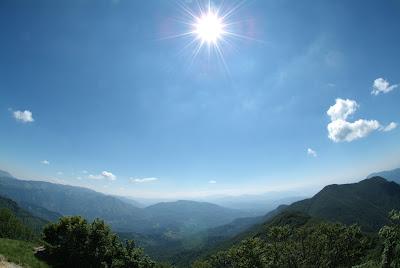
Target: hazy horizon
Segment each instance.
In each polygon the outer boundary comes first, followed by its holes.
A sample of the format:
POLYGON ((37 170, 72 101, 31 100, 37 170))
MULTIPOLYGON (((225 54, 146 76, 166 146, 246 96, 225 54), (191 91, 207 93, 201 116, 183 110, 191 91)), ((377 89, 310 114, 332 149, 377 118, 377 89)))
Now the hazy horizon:
POLYGON ((400 109, 400 52, 398 48, 399 1, 332 1, 328 2, 246 1, 60 1, 45 0, 22 4, 17 1, 3 1, 0 5, 0 168, 22 179, 42 180, 91 188, 100 192, 136 198, 195 199, 273 192, 292 192, 310 195, 328 184, 354 182, 362 179, 371 173, 400 167, 400 133, 398 128, 400 109))

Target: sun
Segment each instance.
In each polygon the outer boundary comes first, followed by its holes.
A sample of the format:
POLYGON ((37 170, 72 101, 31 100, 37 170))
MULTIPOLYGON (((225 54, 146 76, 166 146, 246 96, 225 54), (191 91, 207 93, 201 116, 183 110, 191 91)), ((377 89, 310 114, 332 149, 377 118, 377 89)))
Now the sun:
POLYGON ((218 16, 218 14, 208 9, 208 12, 196 18, 194 25, 193 33, 197 35, 197 38, 201 40, 202 43, 204 43, 216 45, 219 40, 223 38, 225 25, 222 18, 218 16))
POLYGON ((250 29, 249 26, 253 27, 252 21, 245 18, 241 18, 237 13, 243 7, 246 0, 228 1, 221 1, 221 5, 214 5, 212 0, 207 0, 185 1, 181 0, 177 2, 183 15, 173 20, 179 23, 177 27, 183 32, 168 36, 162 39, 177 38, 183 38, 186 42, 180 52, 180 53, 185 51, 190 61, 189 66, 193 64, 196 58, 205 59, 210 63, 216 63, 228 71, 228 66, 224 58, 236 51, 236 42, 243 40, 255 40, 247 34, 252 34, 253 29, 250 29))

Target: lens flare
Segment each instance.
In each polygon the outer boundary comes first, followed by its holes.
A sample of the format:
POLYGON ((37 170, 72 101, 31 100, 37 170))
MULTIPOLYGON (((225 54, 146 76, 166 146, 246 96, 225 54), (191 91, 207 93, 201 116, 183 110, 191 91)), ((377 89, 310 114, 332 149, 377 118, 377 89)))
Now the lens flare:
POLYGON ((193 33, 198 35, 197 36, 200 40, 209 44, 216 44, 222 37, 223 39, 225 25, 224 24, 222 18, 218 17, 218 15, 210 10, 207 13, 196 19, 196 23, 194 24, 194 28, 193 33))

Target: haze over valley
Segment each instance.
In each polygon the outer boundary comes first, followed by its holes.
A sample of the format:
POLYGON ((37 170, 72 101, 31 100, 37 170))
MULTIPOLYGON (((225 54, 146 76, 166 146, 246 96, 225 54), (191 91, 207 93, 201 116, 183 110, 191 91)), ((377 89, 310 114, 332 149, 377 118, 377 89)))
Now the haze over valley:
POLYGON ((120 0, 1 0, 0 5, 0 267, 63 268, 298 268, 308 267, 400 268, 400 64, 400 0, 325 0, 152 0, 142 1, 120 0))

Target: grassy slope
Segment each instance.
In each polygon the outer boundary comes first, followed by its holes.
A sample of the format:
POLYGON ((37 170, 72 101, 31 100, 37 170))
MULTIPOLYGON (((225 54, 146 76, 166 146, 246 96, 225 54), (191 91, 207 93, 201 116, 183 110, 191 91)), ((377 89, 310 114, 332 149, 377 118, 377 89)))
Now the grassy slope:
POLYGON ((38 268, 42 268, 49 267, 47 264, 37 259, 34 255, 33 249, 35 244, 27 242, 16 240, 4 239, 0 238, 0 255, 4 256, 7 261, 20 265, 24 267, 38 268))

